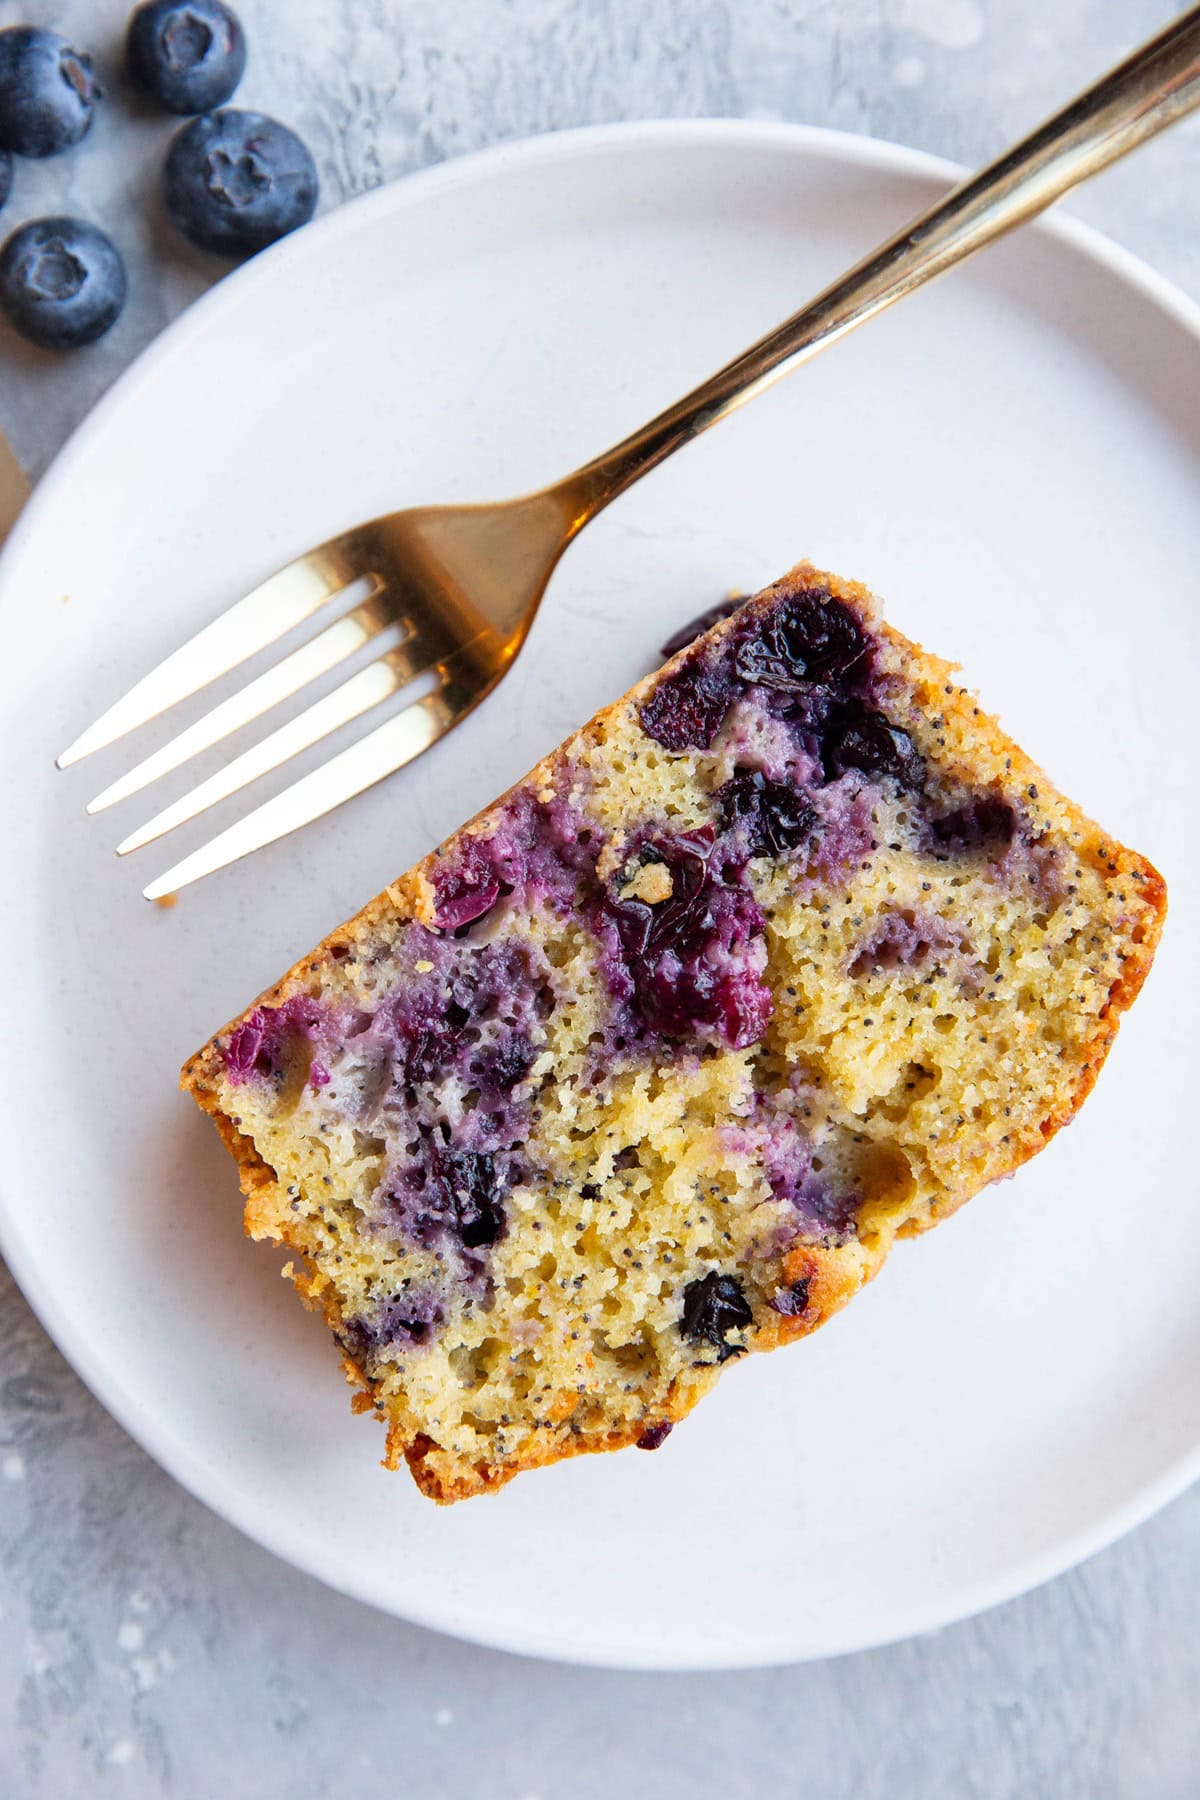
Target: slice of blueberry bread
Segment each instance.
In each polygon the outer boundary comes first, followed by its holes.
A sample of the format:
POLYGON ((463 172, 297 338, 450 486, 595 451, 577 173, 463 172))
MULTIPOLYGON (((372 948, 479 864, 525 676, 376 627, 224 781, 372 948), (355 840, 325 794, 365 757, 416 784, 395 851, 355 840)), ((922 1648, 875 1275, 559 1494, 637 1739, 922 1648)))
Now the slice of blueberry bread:
POLYGON ((446 1502, 495 1488, 518 1472, 587 1450, 657 1446, 740 1352, 771 1349, 815 1330, 877 1272, 896 1237, 923 1231, 1040 1149, 1081 1103, 1151 962, 1166 906, 1161 877, 1066 802, 940 663, 884 625, 869 592, 803 565, 688 645, 330 937, 188 1063, 183 1083, 215 1118, 241 1169, 248 1232, 293 1248, 292 1280, 333 1328, 360 1406, 387 1423, 387 1465, 406 1460, 422 1492, 446 1502))

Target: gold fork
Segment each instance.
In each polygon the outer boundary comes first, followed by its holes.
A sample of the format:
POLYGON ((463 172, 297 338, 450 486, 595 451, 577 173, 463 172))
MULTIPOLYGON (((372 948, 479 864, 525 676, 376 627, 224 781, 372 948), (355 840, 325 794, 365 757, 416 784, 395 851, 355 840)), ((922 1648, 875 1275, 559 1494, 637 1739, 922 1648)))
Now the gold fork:
POLYGON ((87 808, 93 813, 133 794, 305 687, 386 630, 403 634, 394 646, 123 840, 119 855, 151 842, 417 681, 423 690, 382 724, 228 828, 142 890, 150 900, 172 892, 319 817, 411 761, 457 724, 495 688, 519 653, 558 559, 585 525, 643 474, 774 381, 887 306, 1006 233, 1200 104, 1200 6, 1195 6, 1020 142, 904 227, 801 310, 681 400, 598 458, 542 492, 494 505, 412 508, 358 526, 296 559, 241 600, 140 681, 57 759, 62 768, 114 742, 268 646, 337 596, 357 601, 337 620, 105 789, 87 808))

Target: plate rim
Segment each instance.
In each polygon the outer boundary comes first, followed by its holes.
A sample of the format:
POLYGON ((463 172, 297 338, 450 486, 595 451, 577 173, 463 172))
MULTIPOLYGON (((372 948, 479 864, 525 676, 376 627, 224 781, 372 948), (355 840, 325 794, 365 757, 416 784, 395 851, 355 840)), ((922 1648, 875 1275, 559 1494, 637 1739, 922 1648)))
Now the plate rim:
MULTIPOLYGON (((717 1654, 709 1647, 616 1650, 523 1621, 518 1629, 462 1620, 449 1608, 416 1603, 400 1611, 284 1522, 192 1461, 186 1440, 163 1439, 115 1374, 96 1363, 85 1338, 57 1308, 52 1289, 25 1254, 18 1212, 0 1186, 0 1253, 42 1327, 89 1391, 148 1456, 204 1506, 260 1547, 336 1591, 406 1622, 491 1649, 548 1661, 632 1671, 710 1671, 775 1667, 878 1648, 978 1616, 1080 1565, 1156 1514, 1200 1478, 1200 1440, 1122 1504, 1004 1572, 921 1608, 909 1608, 904 1622, 880 1632, 831 1632, 823 1649, 779 1646, 717 1654)), ((363 221, 421 205, 440 192, 502 180, 532 164, 665 144, 678 151, 736 139, 739 146, 819 158, 893 174, 954 182, 968 171, 946 158, 891 141, 821 126, 775 121, 711 118, 626 121, 549 132, 482 149, 408 173, 330 209, 310 225, 225 275, 181 312, 121 373, 51 460, 0 551, 0 606, 6 605, 7 576, 57 500, 57 491, 126 402, 256 284, 260 287, 363 221)), ((1056 210, 1032 220, 1026 229, 1047 235, 1104 268, 1184 329, 1200 348, 1200 303, 1097 228, 1056 210)))

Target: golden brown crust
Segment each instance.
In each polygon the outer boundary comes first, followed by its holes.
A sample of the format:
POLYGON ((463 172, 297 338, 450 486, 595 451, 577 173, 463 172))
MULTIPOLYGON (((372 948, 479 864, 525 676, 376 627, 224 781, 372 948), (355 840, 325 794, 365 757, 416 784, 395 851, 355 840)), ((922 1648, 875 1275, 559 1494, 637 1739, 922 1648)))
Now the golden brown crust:
MULTIPOLYGON (((1108 874, 1135 882, 1143 913, 1091 1039, 1083 1047, 1069 1092, 1033 1133, 1013 1140, 1006 1165, 984 1181, 964 1182, 928 1213, 903 1224, 898 1235, 916 1235, 949 1216, 991 1180, 1016 1170, 1073 1118, 1095 1082, 1123 1014, 1136 997, 1149 970, 1166 915, 1166 888, 1161 876, 1147 860, 1113 841, 1054 789, 1039 768, 974 704, 973 697, 957 685, 955 667, 929 655, 879 620, 875 627, 885 641, 917 661, 914 706, 937 709, 1006 761, 1014 781, 1067 807, 1077 833, 1077 851, 1108 874)), ((646 1421, 621 1430, 548 1441, 547 1448, 497 1466, 465 1462, 441 1449, 412 1418, 392 1418, 388 1424, 386 1467, 406 1463, 421 1492, 442 1504, 497 1489, 516 1474, 568 1456, 624 1448, 645 1435, 646 1421)), ((779 1316, 756 1331, 754 1348, 768 1350, 810 1334, 842 1307, 885 1262, 891 1239, 880 1235, 854 1266, 809 1244, 794 1249, 786 1261, 785 1278, 789 1284, 807 1283, 805 1305, 795 1316, 779 1316)), ((247 1234, 283 1236, 265 1199, 276 1187, 276 1175, 222 1106, 218 1090, 221 1067, 219 1041, 237 1021, 231 1021, 185 1064, 180 1083, 213 1118, 240 1171, 247 1234)), ((402 919, 432 920, 432 876, 440 848, 384 890, 260 995, 254 1006, 273 1006, 305 984, 322 962, 348 944, 402 919)), ((659 678, 656 670, 467 824, 454 837, 482 829, 507 799, 521 787, 537 789, 559 755, 589 738, 631 700, 639 700, 659 678)), ((803 563, 756 599, 766 605, 775 588, 801 577, 874 614, 876 604, 866 589, 803 563)), ((698 1369, 673 1385, 661 1423, 681 1420, 717 1377, 716 1366, 698 1369)), ((335 1331, 341 1322, 334 1297, 303 1265, 290 1273, 305 1302, 321 1310, 335 1331)), ((343 1362, 358 1411, 380 1410, 370 1377, 348 1355, 343 1362)))

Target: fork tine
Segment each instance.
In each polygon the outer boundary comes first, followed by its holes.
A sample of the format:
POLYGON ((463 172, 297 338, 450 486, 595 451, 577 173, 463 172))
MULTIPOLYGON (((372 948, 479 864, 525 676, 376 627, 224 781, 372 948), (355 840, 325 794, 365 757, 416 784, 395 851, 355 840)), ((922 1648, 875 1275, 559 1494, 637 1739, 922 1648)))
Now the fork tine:
POLYGON ((62 769, 105 747, 192 694, 279 638, 366 572, 364 565, 356 569, 344 551, 350 539, 362 536, 359 531, 334 539, 288 564, 234 604, 141 679, 58 757, 57 766, 62 769))
POLYGON ((214 708, 97 795, 87 806, 87 813, 96 814, 133 795, 282 702, 356 652, 388 625, 387 617, 373 601, 352 610, 214 708))
POLYGON ((428 667, 412 667, 414 659, 403 646, 386 653, 257 743, 128 835, 116 848, 121 857, 150 843, 276 768, 430 671, 428 667))
POLYGON ((439 665, 442 681, 436 690, 402 708, 393 717, 256 809, 195 852, 181 860, 143 890, 144 898, 153 900, 169 895, 320 817, 415 759, 462 719, 491 689, 499 677, 476 684, 469 677, 470 662, 460 650, 439 665))

